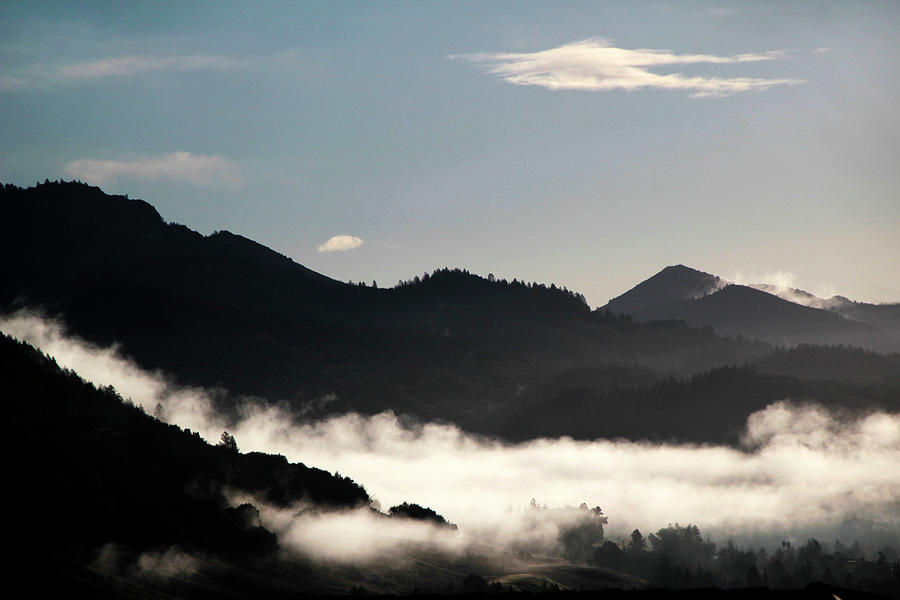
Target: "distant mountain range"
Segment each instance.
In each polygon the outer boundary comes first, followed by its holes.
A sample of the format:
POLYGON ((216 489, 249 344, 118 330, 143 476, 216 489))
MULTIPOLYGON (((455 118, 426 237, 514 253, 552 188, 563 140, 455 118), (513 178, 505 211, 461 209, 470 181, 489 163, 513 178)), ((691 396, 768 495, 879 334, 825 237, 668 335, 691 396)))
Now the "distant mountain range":
POLYGON ((750 284, 751 287, 767 292, 789 301, 813 308, 823 309, 838 314, 847 319, 870 324, 896 336, 900 336, 900 304, 896 303, 876 304, 854 301, 843 296, 836 295, 829 298, 821 298, 800 289, 764 284, 750 284))
POLYGON ((850 345, 882 352, 900 352, 900 304, 878 305, 855 302, 840 296, 823 299, 801 290, 764 284, 743 285, 731 284, 719 277, 681 265, 668 267, 611 301, 603 308, 612 312, 629 314, 641 322, 664 319, 679 319, 694 325, 709 325, 722 334, 739 335, 783 346, 793 346, 801 343, 850 345))
POLYGON ((439 269, 389 288, 344 283, 315 272, 249 239, 225 231, 204 236, 179 224, 168 223, 146 202, 111 195, 81 183, 47 183, 26 189, 8 185, 0 187, 0 313, 29 309, 63 321, 71 333, 103 346, 116 344, 142 368, 162 371, 176 383, 228 390, 218 401, 224 412, 236 408, 242 395, 285 402, 305 418, 349 411, 372 413, 388 409, 430 420, 450 421, 470 431, 517 438, 564 433, 587 437, 600 435, 734 441, 748 413, 774 398, 813 397, 822 388, 803 382, 818 378, 885 387, 881 398, 892 402, 897 361, 861 350, 841 349, 841 368, 828 367, 836 355, 823 349, 778 350, 770 344, 828 343, 886 351, 900 349, 889 327, 897 306, 842 304, 861 314, 877 314, 881 320, 860 321, 831 311, 799 305, 752 287, 729 285, 719 277, 681 266, 670 267, 597 310, 591 310, 580 295, 553 285, 489 279, 457 269, 439 269), (625 397, 621 390, 645 388, 670 377, 688 378, 713 369, 744 365, 791 383, 765 383, 766 393, 751 401, 715 408, 727 424, 717 430, 698 428, 684 419, 602 418, 622 402, 645 402, 640 394, 625 397), (597 407, 604 426, 592 428, 590 418, 577 422, 532 420, 564 406, 574 397, 597 407))

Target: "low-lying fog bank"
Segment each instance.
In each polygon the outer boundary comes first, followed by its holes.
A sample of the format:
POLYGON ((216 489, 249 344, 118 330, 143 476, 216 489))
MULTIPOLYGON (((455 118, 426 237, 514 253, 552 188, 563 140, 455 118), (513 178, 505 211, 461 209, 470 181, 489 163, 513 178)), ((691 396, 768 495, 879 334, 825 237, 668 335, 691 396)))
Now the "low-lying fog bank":
POLYGON ((576 441, 566 438, 508 444, 471 435, 451 425, 425 423, 411 426, 390 412, 371 416, 346 414, 311 423, 297 423, 285 408, 248 401, 243 404, 240 421, 231 423, 215 412, 209 394, 201 389, 173 388, 162 374, 142 371, 112 348, 97 348, 66 334, 59 324, 22 312, 0 319, 0 330, 39 348, 96 385, 114 385, 120 394, 168 421, 193 430, 214 444, 225 429, 233 435, 241 450, 283 454, 292 461, 339 472, 361 483, 385 508, 407 501, 430 507, 461 527, 457 532, 428 524, 392 521, 367 510, 333 515, 262 508, 263 520, 286 545, 301 552, 342 560, 357 560, 382 553, 387 546, 412 541, 432 543, 452 552, 479 538, 513 549, 521 543, 551 542, 567 524, 571 511, 538 518, 530 500, 553 507, 599 504, 608 518, 606 537, 628 536, 635 527, 648 534, 671 523, 697 524, 708 538, 720 543, 728 539, 757 545, 812 536, 827 540, 867 533, 895 538, 900 527, 900 415, 877 412, 861 415, 832 414, 817 405, 797 405, 786 399, 748 417, 742 448, 648 443, 617 440, 576 441))

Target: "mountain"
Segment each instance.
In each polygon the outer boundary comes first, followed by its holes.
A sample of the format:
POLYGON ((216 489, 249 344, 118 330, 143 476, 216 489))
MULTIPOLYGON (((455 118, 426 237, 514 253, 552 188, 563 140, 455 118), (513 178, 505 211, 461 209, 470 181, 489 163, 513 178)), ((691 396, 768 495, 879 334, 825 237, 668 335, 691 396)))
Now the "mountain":
MULTIPOLYGON (((816 344, 851 345, 882 352, 900 352, 900 336, 869 323, 844 317, 841 313, 856 303, 834 299, 829 310, 788 301, 758 287, 728 284, 718 277, 680 265, 667 268, 608 303, 603 309, 629 314, 639 322, 666 319, 678 319, 694 325, 712 327, 721 334, 742 336, 784 346, 793 346, 801 343, 816 344)), ((811 303, 814 296, 795 294, 811 303)), ((891 307, 884 307, 886 313, 891 307)))
MULTIPOLYGON (((802 342, 852 344, 869 347, 886 333, 827 311, 804 307, 748 287, 728 285, 718 277, 681 266, 671 267, 610 303, 624 310, 635 304, 634 317, 614 314, 608 307, 592 311, 578 294, 550 285, 484 278, 458 269, 440 269, 389 288, 347 284, 315 272, 255 242, 225 231, 206 236, 165 221, 149 204, 76 183, 49 183, 26 189, 5 185, 0 192, 0 314, 28 308, 63 321, 70 333, 102 346, 116 345, 142 368, 163 373, 176 384, 226 390, 214 395, 221 411, 238 410, 245 395, 285 404, 305 419, 350 411, 369 413, 391 410, 427 420, 450 421, 469 431, 517 438, 556 434, 642 438, 663 436, 701 441, 721 438, 716 431, 685 420, 621 419, 570 421, 556 417, 526 421, 580 396, 609 414, 624 400, 621 390, 645 389, 671 377, 689 377, 721 367, 757 364, 760 372, 783 376, 782 399, 797 390, 793 379, 847 380, 862 385, 891 386, 893 363, 864 355, 840 358, 826 352, 772 354, 773 347, 752 337, 787 346, 802 342), (666 300, 653 305, 654 293, 666 300), (836 360, 846 368, 830 368, 836 360)), ((728 432, 757 407, 738 403, 728 413, 728 432)))
POLYGON ((821 298, 803 290, 768 284, 750 284, 750 287, 761 290, 792 302, 806 306, 823 309, 838 314, 847 319, 867 323, 892 334, 900 336, 900 304, 876 304, 854 301, 843 296, 836 295, 829 298, 821 298))
POLYGON ((726 282, 714 275, 693 269, 680 264, 668 267, 619 296, 609 301, 604 308, 614 313, 625 313, 633 315, 642 311, 661 304, 667 304, 700 298, 716 291, 725 286, 726 282))
POLYGON ((329 412, 394 410, 453 422, 474 431, 496 434, 527 392, 573 373, 590 373, 590 384, 605 389, 620 382, 637 385, 633 365, 643 367, 643 383, 668 375, 687 375, 721 365, 738 364, 764 355, 771 349, 763 343, 723 338, 710 331, 676 323, 639 324, 606 311, 592 311, 577 294, 549 285, 483 278, 458 269, 440 269, 389 289, 352 285, 326 277, 246 238, 225 231, 203 236, 181 225, 168 223, 146 202, 105 194, 98 188, 77 183, 48 183, 27 189, 6 185, 0 192, 0 312, 29 308, 63 320, 71 333, 103 346, 116 344, 143 369, 163 371, 177 383, 229 390, 220 407, 227 410, 243 395, 282 401, 311 416, 324 405, 329 412))
POLYGON ((900 338, 900 304, 872 304, 849 300, 829 309, 848 319, 867 323, 889 333, 900 338))
POLYGON ((794 303, 815 308, 837 311, 843 306, 853 302, 845 297, 836 295, 826 299, 814 295, 804 290, 778 285, 759 283, 754 283, 747 286, 779 297, 794 303))

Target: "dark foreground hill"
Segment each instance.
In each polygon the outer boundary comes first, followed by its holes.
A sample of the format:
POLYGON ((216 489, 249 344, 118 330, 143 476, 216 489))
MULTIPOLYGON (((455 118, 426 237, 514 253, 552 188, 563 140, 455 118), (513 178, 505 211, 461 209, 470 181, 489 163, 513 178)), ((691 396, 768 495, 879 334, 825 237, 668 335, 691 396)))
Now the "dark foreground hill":
MULTIPOLYGON (((243 454, 225 445, 211 446, 194 433, 155 420, 117 395, 114 389, 97 389, 25 344, 0 335, 0 381, 7 425, 6 443, 12 451, 5 476, 12 512, 6 528, 7 545, 15 550, 16 576, 39 575, 29 583, 38 597, 52 585, 76 586, 63 596, 94 596, 110 586, 123 594, 140 591, 142 583, 160 584, 166 570, 195 567, 200 558, 228 577, 247 569, 258 571, 278 557, 277 537, 262 527, 257 509, 249 504, 231 506, 224 495, 227 490, 243 491, 276 506, 289 506, 301 500, 328 510, 369 505, 369 497, 363 488, 350 480, 299 464, 290 464, 281 456, 256 453, 243 454), (76 582, 83 577, 98 579, 96 591, 87 581, 76 582)), ((311 585, 307 567, 293 565, 294 575, 311 585)), ((211 589, 225 583, 209 581, 211 589)))
POLYGON ((554 286, 481 278, 460 270, 443 269, 389 289, 345 284, 321 275, 243 237, 226 232, 203 236, 180 225, 166 223, 148 203, 104 194, 100 189, 76 183, 48 183, 27 189, 4 185, 0 199, 0 312, 26 307, 63 319, 72 333, 102 345, 117 343, 144 368, 161 370, 183 384, 225 388, 233 394, 287 401, 300 410, 327 404, 327 410, 374 412, 388 408, 430 419, 449 420, 471 429, 496 434, 524 391, 540 389, 548 382, 590 373, 591 385, 604 389, 748 361, 771 350, 766 344, 727 338, 677 322, 642 324, 601 311, 591 311, 580 296, 554 286))

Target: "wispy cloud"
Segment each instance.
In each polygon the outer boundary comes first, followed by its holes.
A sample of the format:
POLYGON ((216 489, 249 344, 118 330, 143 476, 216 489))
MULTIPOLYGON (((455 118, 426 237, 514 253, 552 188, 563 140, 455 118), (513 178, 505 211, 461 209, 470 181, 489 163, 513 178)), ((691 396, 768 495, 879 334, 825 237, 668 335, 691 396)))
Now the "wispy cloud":
POLYGON ((58 73, 61 77, 69 79, 83 79, 131 76, 149 72, 165 70, 185 72, 207 70, 223 71, 247 68, 248 61, 233 59, 221 56, 207 55, 172 56, 163 57, 142 55, 130 55, 68 64, 58 67, 58 73))
POLYGON ((54 64, 34 64, 16 69, 5 68, 0 74, 0 91, 11 91, 33 88, 38 86, 81 82, 106 79, 134 77, 154 72, 184 73, 206 71, 229 72, 273 69, 295 67, 299 64, 297 49, 290 49, 278 54, 262 57, 230 57, 221 55, 203 54, 176 55, 172 54, 129 54, 54 64))
POLYGON ((840 301, 831 298, 837 294, 835 285, 829 282, 807 283, 802 283, 795 274, 789 271, 778 270, 761 273, 747 275, 742 272, 737 272, 731 279, 734 283, 756 288, 775 295, 789 301, 816 308, 828 309, 840 301))
POLYGON ((805 83, 803 79, 734 77, 726 78, 716 77, 686 76, 680 73, 660 74, 649 71, 653 67, 690 64, 728 64, 767 61, 785 58, 783 51, 721 56, 702 54, 677 54, 663 50, 642 49, 632 50, 614 47, 603 39, 590 39, 532 53, 479 53, 454 55, 450 58, 488 64, 488 72, 516 85, 534 85, 553 90, 589 90, 593 91, 634 90, 649 88, 692 91, 691 97, 720 97, 747 91, 761 91, 777 85, 790 85, 805 83))
POLYGON ((200 155, 182 151, 177 151, 158 157, 144 157, 133 160, 102 160, 84 159, 73 161, 66 165, 65 170, 66 175, 94 184, 104 185, 122 178, 129 178, 145 180, 164 180, 185 182, 200 186, 231 187, 240 185, 243 181, 237 164, 223 157, 215 155, 200 155))
POLYGON ((364 243, 364 240, 358 237, 349 235, 342 235, 334 235, 324 243, 318 246, 318 252, 322 253, 338 251, 348 251, 356 248, 360 246, 364 243))

